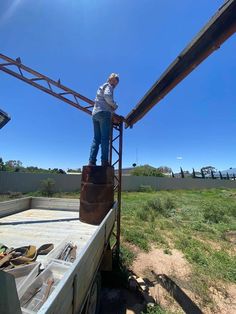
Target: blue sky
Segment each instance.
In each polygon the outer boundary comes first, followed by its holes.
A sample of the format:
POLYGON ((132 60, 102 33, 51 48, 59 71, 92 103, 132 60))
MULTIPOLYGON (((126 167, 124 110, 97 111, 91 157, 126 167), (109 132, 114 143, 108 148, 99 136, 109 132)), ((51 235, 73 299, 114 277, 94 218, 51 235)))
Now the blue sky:
MULTIPOLYGON (((63 84, 94 100, 98 85, 103 83, 111 72, 120 73, 120 83, 115 91, 115 98, 119 106, 117 113, 126 116, 169 65, 223 4, 224 0, 138 0, 43 0, 39 1, 25 0, 0 0, 0 17, 1 53, 13 58, 21 57, 24 64, 56 80, 60 78, 63 84)), ((219 170, 235 167, 236 143, 235 131, 236 125, 236 93, 235 89, 236 71, 236 36, 234 35, 173 90, 140 121, 133 128, 124 131, 123 166, 128 168, 132 163, 169 166, 176 172, 181 165, 184 170, 198 169, 211 164, 219 170)), ((13 118, 0 132, 0 156, 6 161, 12 159, 22 161, 24 166, 36 166, 46 168, 78 168, 87 163, 93 133, 90 116, 0 71, 0 108, 8 113, 13 118)))

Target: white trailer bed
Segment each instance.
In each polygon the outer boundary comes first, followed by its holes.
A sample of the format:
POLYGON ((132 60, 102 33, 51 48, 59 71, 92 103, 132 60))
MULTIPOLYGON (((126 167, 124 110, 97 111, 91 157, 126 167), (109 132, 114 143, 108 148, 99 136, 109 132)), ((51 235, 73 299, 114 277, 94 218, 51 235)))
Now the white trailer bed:
MULTIPOLYGON (((67 237, 77 245, 77 257, 74 263, 70 267, 42 307, 38 313, 80 313, 83 309, 85 303, 92 283, 95 277, 114 226, 116 215, 115 205, 108 213, 100 225, 96 226, 84 223, 79 220, 79 200, 71 199, 39 198, 29 197, 21 199, 10 201, 0 203, 0 242, 10 247, 17 247, 29 245, 34 245, 38 247, 46 243, 52 243, 56 246, 67 237)), ((38 260, 43 262, 44 257, 38 260)))

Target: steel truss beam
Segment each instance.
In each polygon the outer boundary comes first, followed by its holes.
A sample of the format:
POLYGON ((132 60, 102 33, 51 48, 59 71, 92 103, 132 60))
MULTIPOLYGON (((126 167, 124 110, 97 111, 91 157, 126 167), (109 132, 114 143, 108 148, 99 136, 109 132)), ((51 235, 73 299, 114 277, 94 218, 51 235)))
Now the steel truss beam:
POLYGON ((205 59, 218 48, 220 48, 220 45, 236 32, 236 0, 229 0, 223 5, 208 23, 185 49, 181 53, 167 69, 140 101, 134 109, 125 117, 126 123, 126 127, 132 126, 139 120, 157 103, 167 94, 192 71, 205 59))
POLYGON ((91 115, 91 109, 95 103, 93 101, 87 98, 67 87, 61 84, 60 80, 55 81, 44 75, 22 64, 20 58, 14 60, 0 53, 0 70, 21 80, 65 102, 91 115), (82 101, 86 103, 86 106, 81 105, 78 101, 82 101))
MULTIPOLYGON (((20 57, 15 60, 8 57, 0 53, 0 70, 25 82, 29 84, 34 87, 39 89, 78 109, 91 115, 94 102, 90 99, 67 87, 61 84, 60 79, 57 81, 53 80, 46 76, 22 64, 20 57), (81 101, 86 104, 80 104, 81 101)), ((119 120, 124 120, 121 116, 114 114, 114 117, 119 120)))

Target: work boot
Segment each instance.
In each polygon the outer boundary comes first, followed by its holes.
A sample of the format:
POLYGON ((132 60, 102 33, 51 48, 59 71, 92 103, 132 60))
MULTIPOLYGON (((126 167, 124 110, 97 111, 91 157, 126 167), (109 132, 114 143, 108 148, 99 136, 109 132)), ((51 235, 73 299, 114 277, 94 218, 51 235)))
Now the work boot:
POLYGON ((102 161, 102 166, 110 166, 110 163, 107 161, 102 161))

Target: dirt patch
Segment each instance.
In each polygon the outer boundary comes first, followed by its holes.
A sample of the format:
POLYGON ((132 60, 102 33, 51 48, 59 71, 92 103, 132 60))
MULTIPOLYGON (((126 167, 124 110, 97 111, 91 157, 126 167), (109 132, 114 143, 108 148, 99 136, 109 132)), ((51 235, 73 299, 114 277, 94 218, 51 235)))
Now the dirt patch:
POLYGON ((235 314, 236 312, 236 285, 230 284, 228 285, 223 285, 217 289, 212 287, 210 288, 211 294, 212 299, 213 299, 215 304, 215 308, 213 310, 211 309, 205 308, 204 311, 205 314, 213 314, 211 313, 219 314, 217 313, 224 314, 235 314))
POLYGON ((236 244, 236 231, 229 231, 225 233, 225 236, 226 240, 234 244, 236 244))
POLYGON ((143 252, 140 248, 133 244, 128 242, 125 243, 125 247, 126 247, 130 250, 136 255, 141 254, 143 252))
POLYGON ((216 242, 208 239, 204 239, 204 240, 197 236, 196 236, 193 238, 200 242, 206 245, 206 244, 211 248, 217 251, 220 251, 222 248, 222 246, 220 242, 216 242))
MULTIPOLYGON (((185 259, 182 253, 175 249, 171 250, 171 254, 165 254, 163 249, 157 249, 153 248, 150 252, 147 253, 143 252, 139 253, 132 266, 134 273, 143 278, 145 278, 153 282, 155 279, 151 271, 154 271, 157 275, 161 275, 165 274, 169 277, 176 277, 176 273, 180 278, 184 278, 188 277, 191 272, 191 268, 185 259)), ((156 283, 154 287, 150 287, 150 293, 157 303, 164 308, 167 308, 172 311, 177 313, 184 313, 179 305, 161 285, 156 283)))
MULTIPOLYGON (((155 281, 156 274, 160 277, 170 278, 170 282, 172 281, 177 284, 178 288, 180 288, 180 292, 187 297, 186 302, 192 302, 192 306, 200 307, 201 301, 198 296, 191 291, 191 265, 186 260, 181 252, 174 249, 165 253, 162 249, 152 248, 151 252, 139 252, 132 266, 132 269, 136 275, 143 278, 151 283, 155 281), (154 271, 155 276, 153 274, 154 271)), ((236 285, 230 284, 232 285, 219 284, 219 288, 210 288, 210 295, 214 303, 214 308, 202 308, 202 311, 207 314, 215 313, 228 314, 232 314, 236 313, 236 285)), ((163 308, 168 309, 176 313, 184 313, 184 312, 178 303, 174 299, 171 294, 157 281, 153 285, 153 287, 150 286, 150 292, 152 296, 163 308)))
POLYGON ((157 274, 164 274, 169 276, 177 272, 179 277, 185 277, 189 275, 191 271, 191 269, 188 263, 180 251, 174 249, 170 251, 170 254, 165 254, 163 249, 157 249, 153 248, 150 252, 146 253, 144 252, 139 253, 133 264, 132 268, 135 273, 140 275, 140 277, 145 277, 147 274, 149 269, 153 270, 157 274))

